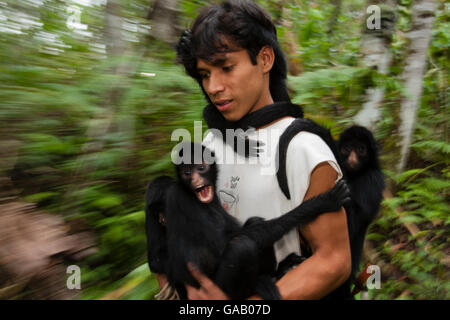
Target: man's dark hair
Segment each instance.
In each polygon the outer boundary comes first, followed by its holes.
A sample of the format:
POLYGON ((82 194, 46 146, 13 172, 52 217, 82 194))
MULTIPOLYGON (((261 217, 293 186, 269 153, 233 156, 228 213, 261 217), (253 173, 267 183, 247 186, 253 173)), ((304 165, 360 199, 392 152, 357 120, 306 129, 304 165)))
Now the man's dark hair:
POLYGON ((256 65, 256 58, 262 47, 267 45, 273 48, 275 55, 275 61, 270 73, 270 81, 269 86, 272 97, 275 102, 282 101, 290 101, 286 86, 287 66, 285 58, 277 39, 276 29, 268 13, 251 0, 227 0, 220 4, 212 5, 203 9, 194 22, 191 29, 184 32, 177 46, 177 61, 184 65, 188 75, 197 80, 203 90, 200 76, 197 71, 197 58, 212 62, 216 59, 216 53, 222 53, 245 49, 248 53, 252 64, 256 65))

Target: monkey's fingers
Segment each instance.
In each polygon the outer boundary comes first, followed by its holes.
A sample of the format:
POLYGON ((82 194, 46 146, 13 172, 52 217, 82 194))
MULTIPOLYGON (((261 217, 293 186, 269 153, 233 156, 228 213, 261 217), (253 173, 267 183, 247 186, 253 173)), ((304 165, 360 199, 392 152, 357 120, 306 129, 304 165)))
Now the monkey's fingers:
POLYGON ((338 189, 338 195, 340 207, 350 202, 351 200, 351 193, 349 188, 345 180, 341 179, 336 185, 336 186, 338 189))
POLYGON ((257 141, 257 147, 261 147, 265 146, 265 143, 261 141, 257 140, 256 143, 257 141))
POLYGON ((187 54, 191 52, 191 41, 192 33, 190 29, 186 29, 181 36, 179 41, 177 45, 177 51, 182 52, 184 52, 184 54, 187 54))
POLYGON ((338 181, 334 187, 328 192, 331 202, 331 203, 337 206, 331 211, 339 210, 342 205, 346 202, 347 202, 350 197, 350 191, 345 181, 341 179, 342 180, 338 181))
POLYGON ((341 205, 340 205, 341 207, 346 205, 350 203, 352 200, 350 196, 347 197, 346 197, 341 201, 341 205))
POLYGON ((180 39, 180 46, 181 46, 185 47, 183 48, 190 47, 191 43, 191 41, 192 33, 190 29, 186 29, 183 33, 180 39))
POLYGON ((265 150, 261 147, 265 145, 264 143, 259 141, 260 140, 253 140, 246 138, 245 139, 245 153, 246 157, 259 157, 259 154, 263 152, 265 150))

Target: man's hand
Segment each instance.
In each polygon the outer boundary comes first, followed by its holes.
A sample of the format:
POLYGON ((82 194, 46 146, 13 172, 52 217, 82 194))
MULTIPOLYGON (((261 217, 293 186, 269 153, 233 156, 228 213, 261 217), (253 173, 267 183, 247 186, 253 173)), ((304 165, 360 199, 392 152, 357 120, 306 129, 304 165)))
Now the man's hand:
POLYGON ((200 288, 196 288, 188 285, 186 285, 187 294, 189 300, 229 300, 229 297, 210 279, 198 270, 193 264, 189 263, 187 266, 192 275, 200 284, 200 288))

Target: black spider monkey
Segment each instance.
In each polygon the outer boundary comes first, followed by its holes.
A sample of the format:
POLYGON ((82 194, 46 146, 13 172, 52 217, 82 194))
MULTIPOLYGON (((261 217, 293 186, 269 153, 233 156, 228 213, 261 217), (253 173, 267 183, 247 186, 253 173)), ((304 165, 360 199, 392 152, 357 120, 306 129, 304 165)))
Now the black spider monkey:
MULTIPOLYGON (((344 206, 346 210, 352 259, 352 273, 348 281, 344 285, 348 288, 340 287, 341 292, 334 297, 348 297, 350 284, 359 269, 365 236, 368 227, 375 217, 379 209, 382 198, 382 194, 384 187, 384 176, 379 166, 378 147, 372 133, 366 128, 359 126, 353 126, 345 130, 340 136, 339 140, 335 142, 328 130, 309 119, 300 118, 295 120, 285 131, 280 138, 279 149, 279 168, 277 176, 280 187, 288 199, 290 198, 287 182, 286 169, 286 160, 287 148, 291 139, 302 130, 319 135, 327 144, 335 156, 343 172, 344 178, 349 186, 352 200, 344 206)), ((304 261, 305 257, 290 255, 280 266, 277 277, 281 277, 289 268, 304 261)), ((305 249, 307 257, 312 253, 305 249)))
POLYGON ((147 253, 149 268, 156 273, 165 273, 167 269, 167 262, 168 258, 167 247, 167 240, 165 211, 165 205, 167 190, 175 181, 172 177, 166 176, 160 176, 153 180, 148 186, 146 192, 146 204, 145 208, 146 216, 145 226, 147 238, 147 253))
POLYGON ((378 147, 372 133, 366 128, 359 126, 352 126, 346 130, 341 134, 337 144, 344 177, 348 183, 350 188, 352 200, 346 207, 348 213, 348 222, 350 234, 350 240, 352 248, 352 269, 355 273, 359 268, 363 247, 364 240, 367 229, 378 213, 383 196, 382 193, 385 187, 384 176, 379 165, 378 147))
MULTIPOLYGON (((182 298, 186 298, 185 283, 198 287, 197 283, 188 270, 187 263, 191 262, 203 273, 209 277, 232 299, 244 299, 256 293, 265 299, 280 299, 280 295, 272 279, 276 269, 276 262, 273 244, 292 228, 311 221, 321 213, 336 211, 345 203, 349 201, 349 191, 344 181, 340 181, 329 191, 311 199, 278 218, 267 220, 257 217, 250 218, 242 225, 224 210, 216 194, 217 167, 214 161, 208 162, 202 157, 198 165, 188 161, 176 165, 177 180, 164 176, 158 178, 149 184, 146 196, 146 225, 147 229, 149 266, 153 272, 166 274, 170 285, 176 288, 182 298)), ((178 160, 183 159, 184 150, 194 150, 196 145, 191 143, 182 145, 178 160)), ((201 145, 202 156, 208 153, 214 157, 213 153, 201 145)))

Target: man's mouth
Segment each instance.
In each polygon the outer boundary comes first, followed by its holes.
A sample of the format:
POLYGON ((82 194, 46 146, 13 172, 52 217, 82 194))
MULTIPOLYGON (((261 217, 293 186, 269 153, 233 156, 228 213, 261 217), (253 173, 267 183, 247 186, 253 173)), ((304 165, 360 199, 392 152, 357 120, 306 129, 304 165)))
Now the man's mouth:
POLYGON ((203 203, 209 203, 213 200, 214 194, 213 186, 211 185, 206 185, 208 186, 202 185, 195 188, 195 192, 198 199, 203 203))
POLYGON ((218 100, 214 102, 215 105, 219 111, 224 111, 228 108, 229 108, 233 100, 229 99, 231 100, 218 100))

